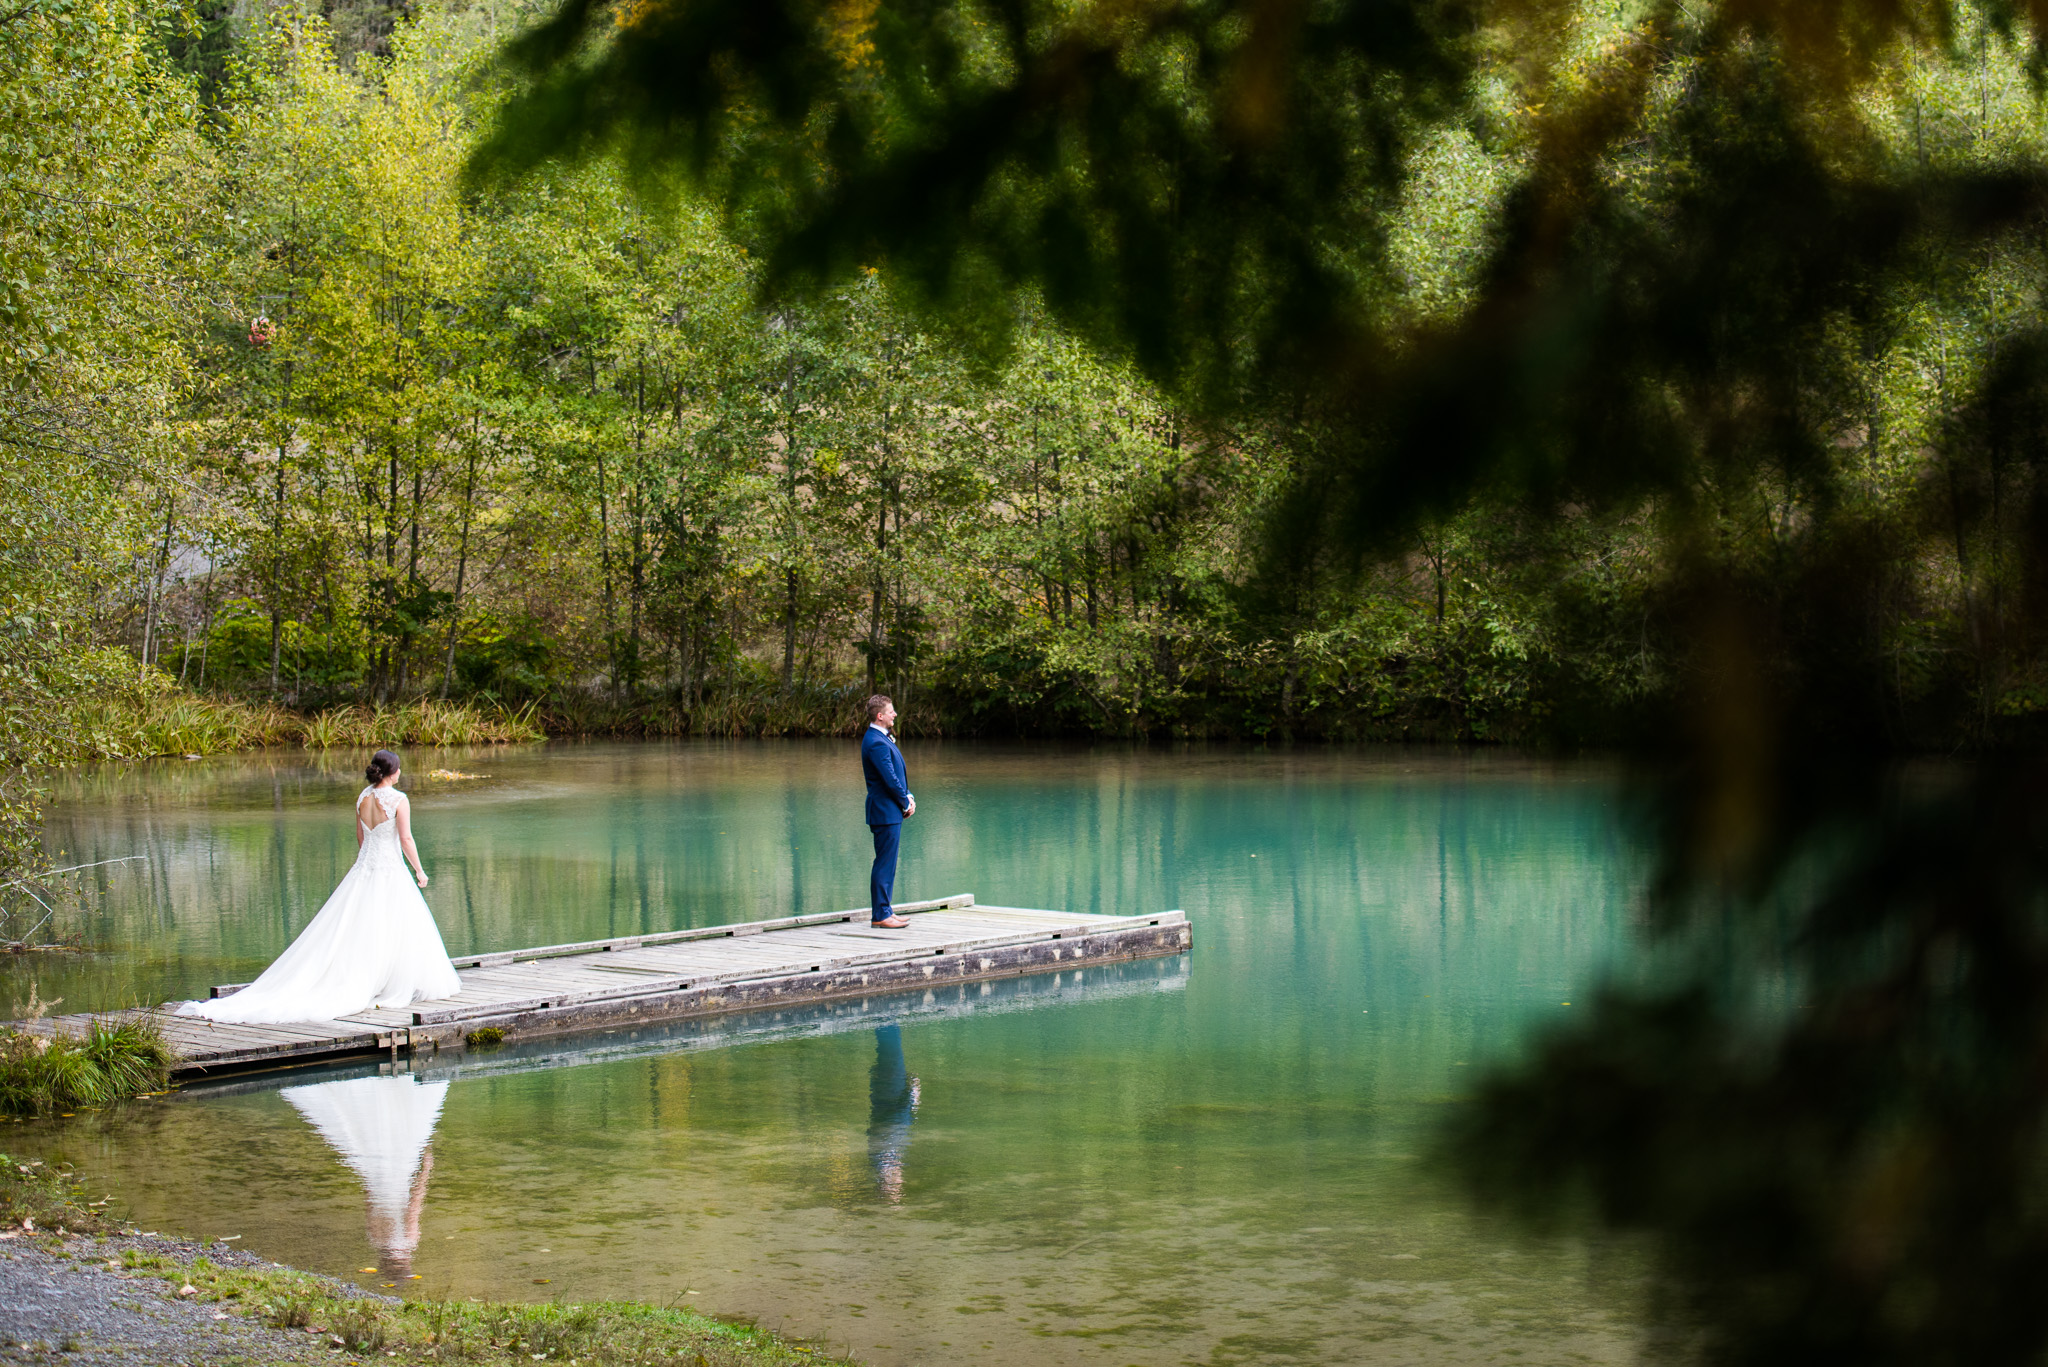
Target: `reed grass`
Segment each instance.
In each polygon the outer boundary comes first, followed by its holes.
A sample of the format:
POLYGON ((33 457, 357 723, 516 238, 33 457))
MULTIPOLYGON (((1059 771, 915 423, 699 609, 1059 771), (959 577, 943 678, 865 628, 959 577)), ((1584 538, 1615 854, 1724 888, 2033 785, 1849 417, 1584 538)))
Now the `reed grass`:
MULTIPOLYGON (((205 755, 292 744, 311 750, 370 749, 385 746, 463 747, 541 741, 549 735, 640 737, 718 736, 745 737, 848 736, 859 731, 865 687, 857 683, 810 685, 784 691, 775 682, 750 680, 688 706, 667 699, 614 701, 597 692, 565 691, 519 706, 422 699, 379 706, 342 705, 305 716, 276 705, 185 692, 172 687, 139 688, 129 695, 88 701, 77 708, 77 758, 137 758, 205 755)), ((909 734, 932 734, 926 718, 914 713, 907 721, 909 734)))
POLYGON ((364 749, 387 745, 468 746, 544 740, 546 733, 536 719, 537 708, 533 703, 516 710, 484 708, 470 703, 427 699, 378 708, 357 705, 332 709, 298 721, 298 740, 308 749, 353 748, 364 749))
POLYGON ((139 690, 127 695, 95 699, 81 704, 75 713, 80 757, 141 758, 164 755, 209 754, 283 743, 295 734, 300 721, 287 711, 272 704, 255 704, 171 690, 139 690))
POLYGON ((252 703, 180 691, 141 689, 128 696, 98 699, 80 705, 77 716, 79 758, 135 758, 206 755, 295 743, 309 749, 372 748, 382 745, 467 746, 544 740, 534 704, 517 710, 427 699, 380 707, 344 706, 304 717, 269 703, 252 703))
POLYGON ((164 1089, 175 1055, 154 1024, 144 1020, 95 1020, 85 1040, 0 1029, 0 1114, 26 1117, 100 1105, 164 1089))

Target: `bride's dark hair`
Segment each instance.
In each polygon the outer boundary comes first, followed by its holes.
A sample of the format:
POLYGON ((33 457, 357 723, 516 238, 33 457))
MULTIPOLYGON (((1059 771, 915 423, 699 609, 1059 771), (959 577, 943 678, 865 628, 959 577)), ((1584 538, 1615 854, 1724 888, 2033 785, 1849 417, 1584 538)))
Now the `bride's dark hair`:
POLYGON ((373 787, 400 770, 399 757, 391 751, 380 749, 373 754, 366 770, 367 783, 373 787))

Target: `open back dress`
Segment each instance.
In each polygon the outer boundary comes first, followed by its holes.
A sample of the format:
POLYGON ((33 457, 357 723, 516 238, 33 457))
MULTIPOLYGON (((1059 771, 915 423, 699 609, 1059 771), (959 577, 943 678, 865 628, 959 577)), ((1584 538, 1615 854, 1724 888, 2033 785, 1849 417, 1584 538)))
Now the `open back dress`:
POLYGON ((358 857, 314 919, 254 983, 227 997, 182 1004, 179 1013, 229 1023, 283 1023, 332 1019, 375 1007, 403 1007, 417 1001, 452 997, 461 987, 431 912, 403 861, 396 819, 407 797, 390 787, 372 787, 357 798, 357 818, 362 836, 358 857))

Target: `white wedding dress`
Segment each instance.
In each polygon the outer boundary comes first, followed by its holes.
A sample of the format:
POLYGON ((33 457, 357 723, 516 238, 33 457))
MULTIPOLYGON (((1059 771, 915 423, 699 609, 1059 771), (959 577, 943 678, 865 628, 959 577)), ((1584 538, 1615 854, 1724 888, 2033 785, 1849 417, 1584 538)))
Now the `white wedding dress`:
POLYGON ((228 997, 183 1003, 178 1013, 226 1023, 284 1023, 334 1019, 375 1007, 404 1007, 414 1002, 454 996, 461 986, 430 910, 403 861, 396 815, 407 798, 389 787, 367 788, 357 801, 357 820, 363 836, 357 859, 311 923, 253 983, 228 997), (366 796, 375 823, 362 821, 366 796))

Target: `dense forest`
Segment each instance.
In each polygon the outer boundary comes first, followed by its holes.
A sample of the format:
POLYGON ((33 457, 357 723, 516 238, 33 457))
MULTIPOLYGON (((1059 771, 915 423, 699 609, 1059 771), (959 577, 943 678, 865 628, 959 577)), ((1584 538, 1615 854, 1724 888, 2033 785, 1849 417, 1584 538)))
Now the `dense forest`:
MULTIPOLYGON (((842 729, 851 696, 880 686, 900 696, 912 732, 1629 741, 1661 719, 1684 672, 1686 616, 1673 608, 1673 566, 1707 556, 1795 600, 1815 504, 1852 508, 1885 564, 1861 670, 1887 743, 1952 745, 2007 736, 2048 702, 2038 644, 2009 630, 2021 472, 1939 440, 2003 343, 2038 323, 2040 234, 2027 228, 1960 260, 1931 243, 1916 289, 1865 301, 1812 338, 1801 394, 1832 438, 1820 462, 1701 471, 1681 529, 1667 489, 1566 501, 1561 517, 1528 516, 1519 489, 1461 491, 1366 539, 1331 537, 1314 509, 1317 470, 1348 422, 1269 373, 1240 379, 1231 405, 1080 337, 1021 294, 995 338, 906 306, 904 284, 872 263, 823 288, 766 294, 748 223, 682 184, 596 159, 481 183, 466 175, 513 76, 491 58, 532 16, 489 0, 417 8, 217 6, 180 16, 49 0, 8 20, 4 201, 9 349, 1 429, 9 488, 10 661, 16 714, 102 680, 316 708, 427 697, 533 707, 555 730, 671 733, 842 729)), ((1506 57, 1478 64, 1467 117, 1412 130, 1398 196, 1373 208, 1372 325, 1412 337, 1461 316, 1539 144, 1533 98, 1506 57)), ((1869 154, 1943 168, 1988 165, 2044 132, 2023 52, 1986 27, 1945 59, 1900 60, 1861 100, 1869 154)), ((1653 218, 1696 170, 1683 137, 1660 138, 1654 120, 1598 168, 1631 211, 1653 218)), ((1628 6, 1591 6, 1551 79, 1587 85, 1630 33, 1628 6)), ((1676 93, 1690 77, 1676 59, 1654 76, 1676 93)))

